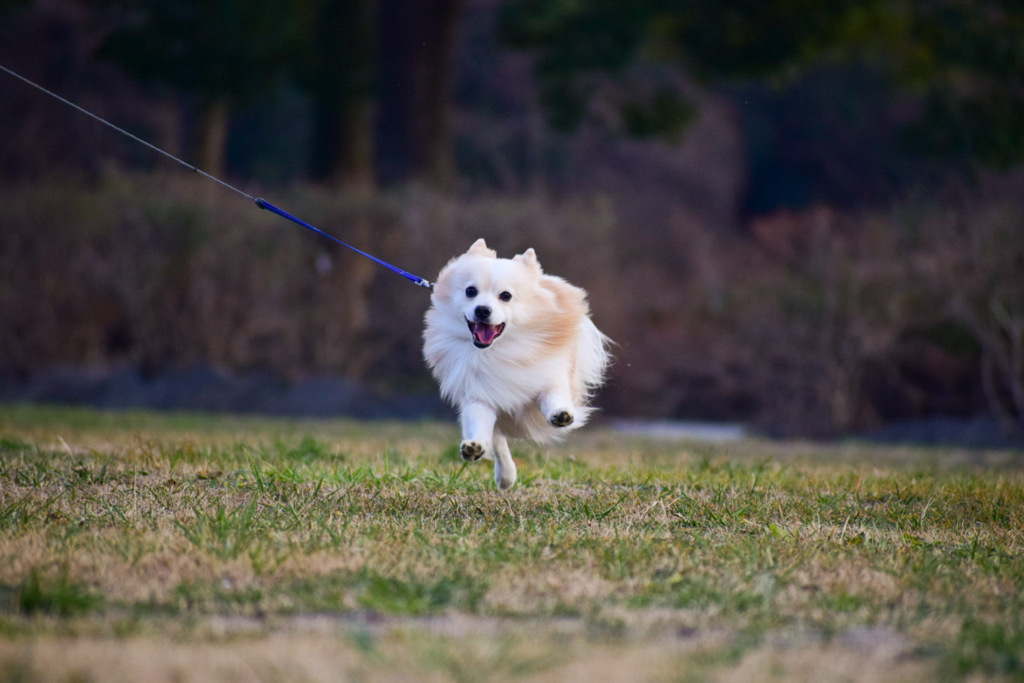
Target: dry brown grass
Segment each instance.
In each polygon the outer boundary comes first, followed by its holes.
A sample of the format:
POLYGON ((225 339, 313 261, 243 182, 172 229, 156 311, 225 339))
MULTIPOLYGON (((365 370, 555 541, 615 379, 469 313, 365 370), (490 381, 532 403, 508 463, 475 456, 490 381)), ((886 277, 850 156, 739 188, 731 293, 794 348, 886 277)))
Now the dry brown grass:
POLYGON ((456 434, 451 426, 282 421, 7 408, 0 415, 0 680, 412 680, 919 680, 1021 676, 1024 492, 1019 453, 988 453, 988 467, 967 466, 957 452, 748 442, 723 445, 645 440, 596 429, 553 451, 517 451, 523 478, 509 494, 495 492, 486 468, 465 467, 455 455, 456 434))

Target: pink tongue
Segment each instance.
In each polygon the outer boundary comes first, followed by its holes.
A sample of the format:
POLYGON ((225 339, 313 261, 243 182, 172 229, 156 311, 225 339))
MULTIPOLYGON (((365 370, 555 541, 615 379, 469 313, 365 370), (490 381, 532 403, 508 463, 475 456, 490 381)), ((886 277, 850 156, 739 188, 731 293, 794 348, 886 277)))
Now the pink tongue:
POLYGON ((491 344, 498 335, 498 327, 496 326, 484 323, 474 323, 473 328, 474 337, 476 341, 482 344, 491 344))

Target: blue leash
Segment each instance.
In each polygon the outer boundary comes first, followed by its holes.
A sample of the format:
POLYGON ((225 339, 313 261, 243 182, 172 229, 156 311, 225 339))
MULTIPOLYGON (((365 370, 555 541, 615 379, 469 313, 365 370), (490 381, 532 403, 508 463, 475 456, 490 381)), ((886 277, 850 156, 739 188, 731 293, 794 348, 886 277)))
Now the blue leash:
POLYGON ((258 207, 276 214, 331 240, 381 265, 421 286, 429 288, 433 285, 428 281, 354 247, 273 205, 261 198, 252 198, 258 207))
POLYGON ((42 92, 135 141, 189 169, 252 201, 261 209, 269 211, 327 238, 356 253, 361 255, 423 287, 432 288, 432 283, 365 252, 331 235, 260 198, 255 197, 198 168, 117 126, 4 66, 0 65, 1 70, 42 92))

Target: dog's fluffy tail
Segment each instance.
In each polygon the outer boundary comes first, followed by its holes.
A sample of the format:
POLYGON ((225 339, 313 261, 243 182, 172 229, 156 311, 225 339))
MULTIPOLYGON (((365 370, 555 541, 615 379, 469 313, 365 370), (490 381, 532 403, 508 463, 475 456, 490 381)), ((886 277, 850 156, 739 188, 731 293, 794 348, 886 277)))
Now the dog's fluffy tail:
POLYGON ((578 405, 573 407, 574 419, 573 424, 563 427, 556 427, 550 424, 535 404, 530 404, 514 414, 500 413, 496 426, 497 431, 511 438, 524 438, 540 443, 558 441, 568 433, 586 424, 594 409, 586 405, 578 405))
POLYGON ((583 385, 583 394, 580 398, 580 403, 585 405, 596 389, 604 383, 606 372, 611 360, 611 355, 609 349, 612 343, 611 339, 604 335, 588 316, 582 324, 579 341, 578 368, 579 376, 583 385))

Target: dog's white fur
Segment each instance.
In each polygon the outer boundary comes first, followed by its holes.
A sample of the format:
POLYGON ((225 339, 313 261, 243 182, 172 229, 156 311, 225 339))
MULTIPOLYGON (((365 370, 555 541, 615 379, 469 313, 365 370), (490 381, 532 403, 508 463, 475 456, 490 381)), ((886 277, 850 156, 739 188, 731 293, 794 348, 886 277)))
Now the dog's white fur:
POLYGON ((585 291, 559 278, 543 273, 533 248, 511 259, 501 259, 479 238, 466 253, 451 260, 440 272, 431 297, 432 305, 425 317, 424 356, 440 386, 442 396, 458 409, 462 431, 461 456, 471 462, 483 457, 494 461, 494 478, 499 489, 509 489, 516 481, 516 471, 507 438, 526 438, 545 442, 583 425, 593 409, 587 405, 592 391, 602 383, 609 360, 608 339, 591 321, 585 291))

